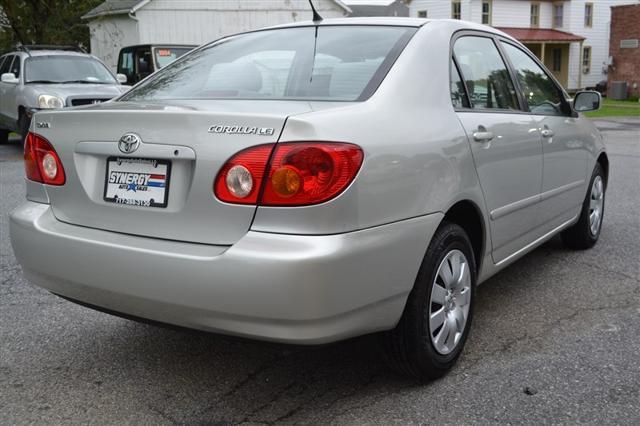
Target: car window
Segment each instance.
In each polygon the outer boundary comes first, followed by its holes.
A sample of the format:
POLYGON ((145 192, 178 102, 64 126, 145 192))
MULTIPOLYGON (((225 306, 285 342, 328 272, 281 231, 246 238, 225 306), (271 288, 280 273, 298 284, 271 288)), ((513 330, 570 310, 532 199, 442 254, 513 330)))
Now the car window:
POLYGON ((21 59, 18 55, 14 56, 14 59, 10 68, 9 72, 12 72, 16 77, 20 77, 21 67, 21 59))
POLYGON ((158 48, 154 48, 155 59, 158 69, 162 68, 189 52, 192 48, 161 47, 160 47, 158 48))
POLYGON ((469 103, 462 79, 461 78, 456 65, 453 59, 450 64, 450 90, 452 103, 455 108, 462 108, 469 107, 469 103))
POLYGON ((508 43, 502 42, 504 49, 516 72, 523 98, 527 101, 530 111, 535 114, 554 115, 564 115, 565 105, 564 97, 559 89, 553 81, 537 63, 528 55, 520 49, 508 43))
POLYGON ((261 31, 234 36, 188 54, 159 71, 146 82, 129 92, 122 100, 130 101, 180 99, 284 99, 354 101, 375 90, 416 28, 381 26, 322 26, 317 28, 311 27, 289 28, 261 31))
POLYGON ((91 57, 79 56, 53 55, 32 56, 25 60, 25 83, 35 82, 58 83, 112 84, 116 84, 116 80, 103 63, 91 57))
POLYGON ((11 66, 14 55, 7 55, 9 56, 5 56, 4 60, 0 66, 0 75, 10 72, 9 70, 11 66))
POLYGON ((507 68, 493 40, 489 38, 476 36, 463 36, 457 40, 454 46, 454 52, 456 60, 460 67, 460 71, 466 83, 471 99, 471 107, 477 109, 519 110, 519 104, 514 85, 507 68))

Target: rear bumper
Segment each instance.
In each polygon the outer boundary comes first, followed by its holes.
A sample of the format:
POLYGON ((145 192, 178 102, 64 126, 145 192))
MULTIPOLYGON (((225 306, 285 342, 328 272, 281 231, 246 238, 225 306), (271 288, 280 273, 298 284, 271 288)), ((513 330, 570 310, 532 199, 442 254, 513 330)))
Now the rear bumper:
POLYGON ((249 232, 232 247, 194 244, 133 236, 72 225, 58 221, 53 215, 49 205, 27 202, 11 214, 10 223, 11 239, 15 254, 30 281, 59 295, 115 312, 180 326, 253 338, 299 344, 320 344, 394 327, 400 317, 428 243, 442 216, 435 214, 356 232, 325 236, 305 236, 249 232))

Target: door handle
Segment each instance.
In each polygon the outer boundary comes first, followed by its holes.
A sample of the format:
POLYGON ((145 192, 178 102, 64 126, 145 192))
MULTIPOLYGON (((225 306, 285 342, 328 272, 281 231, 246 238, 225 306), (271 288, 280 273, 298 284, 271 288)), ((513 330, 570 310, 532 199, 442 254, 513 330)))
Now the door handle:
POLYGON ((554 131, 548 128, 544 128, 546 129, 542 129, 541 132, 542 137, 547 138, 553 137, 554 135, 554 131))
POLYGON ((492 132, 486 131, 477 131, 473 133, 473 137, 476 142, 488 142, 494 139, 494 135, 492 132))

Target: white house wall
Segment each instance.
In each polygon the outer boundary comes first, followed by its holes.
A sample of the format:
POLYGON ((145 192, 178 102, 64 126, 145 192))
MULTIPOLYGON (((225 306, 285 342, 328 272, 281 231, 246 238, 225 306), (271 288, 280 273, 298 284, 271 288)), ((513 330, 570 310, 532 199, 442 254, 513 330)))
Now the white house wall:
MULTIPOLYGON (((213 2, 208 2, 185 0, 153 0, 135 13, 139 21, 140 43, 174 43, 201 44, 212 41, 226 35, 281 24, 312 19, 312 14, 307 0, 220 0, 213 2)), ((347 13, 331 0, 316 0, 314 3, 320 14, 326 18, 344 17, 347 13)))
POLYGON ((114 71, 116 70, 119 51, 122 47, 139 44, 138 27, 137 22, 123 15, 124 16, 109 16, 107 19, 101 18, 94 20, 89 23, 91 51, 92 54, 104 61, 106 65, 114 71))
POLYGON ((428 19, 447 19, 451 17, 451 7, 450 2, 439 0, 413 0, 410 4, 410 17, 418 17, 418 12, 424 10, 428 12, 428 19))
MULTIPOLYGON (((640 3, 638 0, 573 0, 565 3, 565 8, 569 9, 570 13, 565 15, 565 30, 586 38, 583 46, 590 46, 592 51, 591 68, 590 73, 582 75, 582 87, 594 86, 599 82, 606 79, 607 62, 609 55, 609 46, 611 15, 611 7, 621 5, 640 3), (593 24, 591 28, 584 27, 584 9, 587 2, 593 3, 593 24)), ((579 47, 573 45, 570 52, 569 87, 577 87, 577 82, 572 82, 571 78, 582 72, 581 55, 579 47)))

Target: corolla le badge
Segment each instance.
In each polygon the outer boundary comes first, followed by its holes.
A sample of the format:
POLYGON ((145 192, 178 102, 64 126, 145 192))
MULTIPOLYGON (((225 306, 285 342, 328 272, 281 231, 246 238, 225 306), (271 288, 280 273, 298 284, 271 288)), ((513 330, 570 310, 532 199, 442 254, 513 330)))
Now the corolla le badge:
POLYGON ((120 139, 118 143, 118 147, 121 152, 128 154, 135 152, 138 148, 141 142, 141 138, 137 135, 133 133, 125 133, 120 139))
POLYGON ((228 125, 212 125, 208 130, 209 133, 224 134, 256 134, 262 136, 273 136, 275 132, 275 128, 262 128, 250 126, 228 125))

